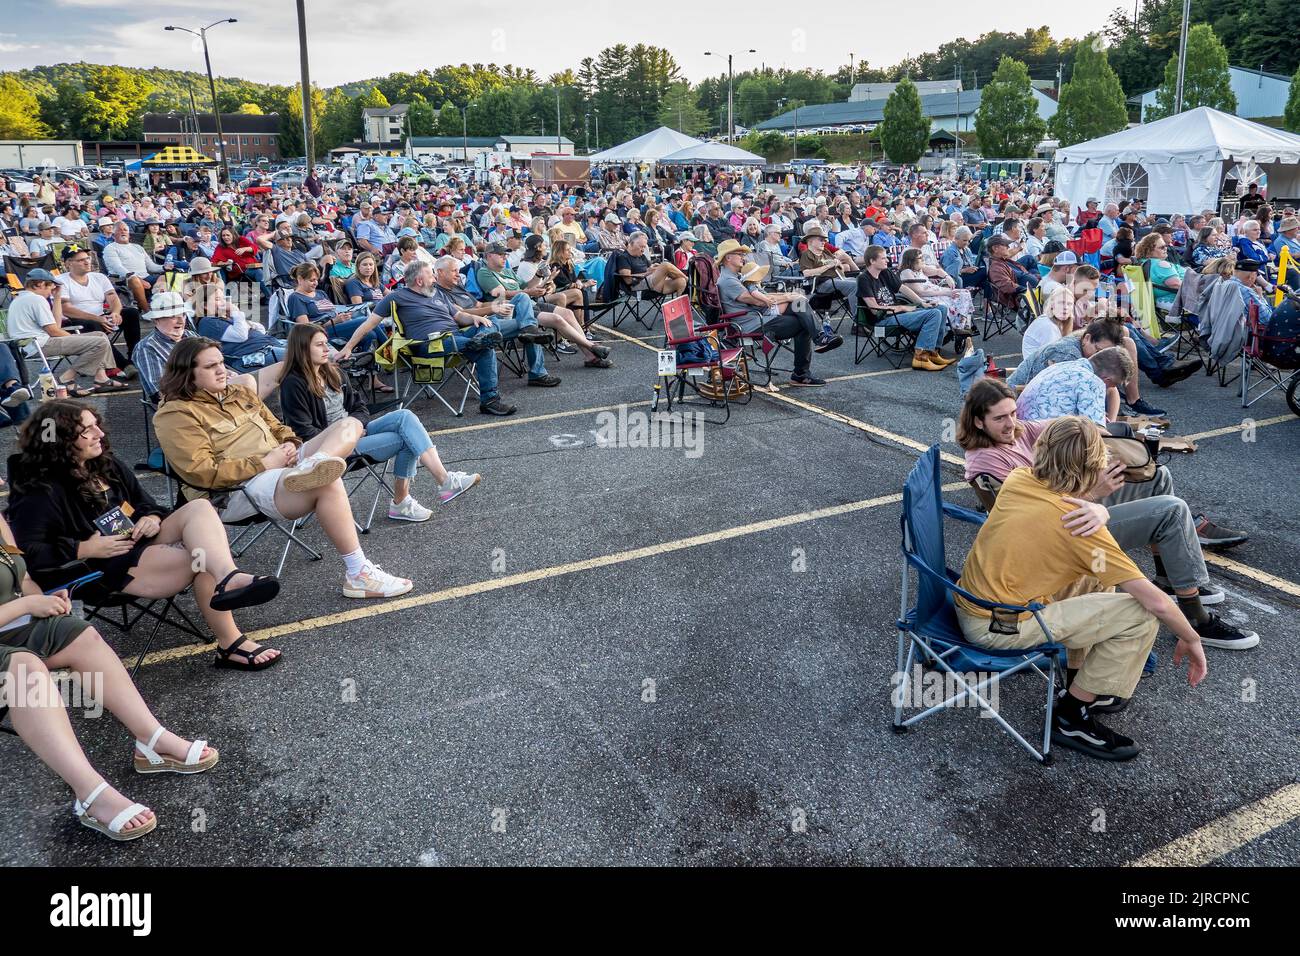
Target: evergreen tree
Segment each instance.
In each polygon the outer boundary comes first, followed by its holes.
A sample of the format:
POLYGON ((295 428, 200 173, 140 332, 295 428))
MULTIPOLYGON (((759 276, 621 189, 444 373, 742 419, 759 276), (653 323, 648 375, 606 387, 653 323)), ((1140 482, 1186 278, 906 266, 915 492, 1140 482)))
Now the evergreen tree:
POLYGON ((658 125, 670 127, 690 136, 697 136, 709 128, 709 116, 697 105, 695 95, 688 81, 681 80, 672 83, 663 100, 657 120, 658 125))
POLYGON ((1288 100, 1285 110, 1284 119, 1285 128, 1290 131, 1300 133, 1300 67, 1296 72, 1291 81, 1288 100))
MULTIPOLYGON (((1227 51, 1210 26, 1206 24, 1196 24, 1190 27, 1187 40, 1182 107, 1183 111, 1205 106, 1234 114, 1237 107, 1236 97, 1231 88, 1227 51)), ((1164 83, 1157 92, 1155 104, 1147 108, 1143 121, 1150 121, 1174 114, 1178 68, 1178 56, 1176 51, 1166 65, 1164 83)))
POLYGON ((883 121, 880 127, 880 139, 887 157, 893 162, 903 164, 914 164, 920 159, 928 143, 931 122, 924 116, 917 86, 905 76, 887 100, 883 110, 883 121))
POLYGON ((1060 90, 1057 112, 1048 125, 1061 146, 1069 146, 1125 129, 1128 121, 1127 107, 1118 76, 1109 64, 1107 54, 1097 35, 1089 35, 1078 45, 1070 81, 1060 90))
POLYGON ((980 106, 976 114, 976 134, 983 157, 1003 159, 1028 157, 1046 134, 1046 124, 1039 115, 1037 102, 1025 63, 1003 56, 989 84, 982 89, 980 106))

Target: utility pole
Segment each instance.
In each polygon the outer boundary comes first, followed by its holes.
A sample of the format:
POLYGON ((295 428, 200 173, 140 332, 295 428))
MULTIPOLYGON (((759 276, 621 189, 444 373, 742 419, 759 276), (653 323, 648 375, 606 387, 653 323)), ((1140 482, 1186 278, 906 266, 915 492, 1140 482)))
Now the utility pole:
POLYGON ((1183 0, 1179 47, 1177 80, 1173 115, 1183 112, 1184 83, 1186 64, 1186 51, 1190 14, 1190 0, 1183 0))
POLYGON ((191 106, 192 141, 196 152, 202 153, 202 145, 198 117, 192 85, 187 84, 191 106))
MULTIPOLYGON (((727 114, 727 142, 731 143, 734 139, 734 87, 733 54, 727 53, 728 71, 727 114)), ((720 55, 706 50, 704 56, 720 55)), ((747 53, 756 53, 756 49, 747 49, 747 53)))
POLYGON ((956 142, 955 147, 955 159, 959 164, 962 144, 961 131, 962 122, 961 99, 962 85, 961 66, 958 62, 954 68, 956 79, 956 113, 954 125, 956 142))
POLYGON ((556 109, 557 123, 556 127, 557 145, 557 154, 562 154, 561 119, 560 108, 561 110, 560 97, 560 91, 558 87, 556 89, 556 109))
POLYGON ((855 77, 855 54, 850 52, 850 62, 849 83, 851 89, 853 85, 855 77))
POLYGON ((463 144, 462 159, 466 162, 468 161, 467 154, 467 106, 465 107, 461 107, 463 126, 463 144))
POLYGON ((311 99, 304 0, 296 0, 300 55, 301 88, 307 177, 313 174, 314 153, 314 144, 312 134, 311 99))
POLYGON ((599 110, 594 110, 595 120, 596 149, 598 152, 600 148, 599 143, 599 110))
POLYGON ((199 38, 202 45, 214 116, 216 138, 220 152, 224 181, 229 182, 228 159, 226 153, 219 109, 206 36, 207 31, 213 27, 225 23, 234 23, 239 22, 234 18, 222 18, 196 31, 171 25, 165 26, 163 30, 186 32, 199 38))
POLYGON ((590 112, 586 112, 584 115, 584 132, 585 150, 589 155, 591 151, 590 140, 590 112))

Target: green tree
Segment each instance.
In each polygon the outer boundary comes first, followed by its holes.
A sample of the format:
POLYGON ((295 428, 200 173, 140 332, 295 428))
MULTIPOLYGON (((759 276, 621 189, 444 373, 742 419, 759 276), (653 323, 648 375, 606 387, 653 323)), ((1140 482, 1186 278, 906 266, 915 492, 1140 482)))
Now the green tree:
MULTIPOLYGON (((355 121, 353 100, 339 88, 334 88, 326 97, 322 115, 318 123, 317 140, 318 149, 323 152, 352 142, 360 137, 360 130, 355 121)), ((299 128, 301 124, 301 110, 297 112, 299 128)), ((301 141, 300 131, 297 139, 301 141)))
POLYGON ((436 135, 443 136, 460 136, 464 131, 464 127, 462 113, 453 102, 447 101, 442 106, 438 113, 436 129, 436 135))
POLYGON ((988 158, 1018 158, 1028 156, 1046 134, 1046 124, 1038 114, 1037 100, 1032 90, 1027 67, 1025 63, 1003 56, 990 82, 981 90, 981 102, 976 114, 976 131, 981 153, 988 158))
MULTIPOLYGON (((1190 27, 1187 40, 1182 107, 1183 112, 1203 105, 1233 114, 1237 107, 1236 97, 1231 88, 1227 51, 1208 24, 1196 24, 1190 27)), ((1156 93, 1156 103, 1146 109, 1145 122, 1174 114, 1178 68, 1178 57, 1176 51, 1166 65, 1164 83, 1156 93)))
POLYGON ((1293 132, 1300 132, 1300 67, 1296 72, 1291 81, 1288 100, 1285 110, 1284 123, 1286 129, 1293 132))
POLYGON ((1069 146, 1125 129, 1128 117, 1124 94, 1118 77, 1109 63, 1106 51, 1097 35, 1089 35, 1078 45, 1070 82, 1064 84, 1059 94, 1058 110, 1049 123, 1052 132, 1062 146, 1069 146))
POLYGON ((411 136, 433 136, 437 120, 435 112, 431 104, 420 93, 409 97, 408 131, 411 136))
POLYGON ((0 139, 38 139, 50 136, 50 128, 40 119, 41 107, 36 95, 15 77, 8 75, 0 75, 0 139))
POLYGON ((114 66, 95 66, 86 79, 85 95, 82 99, 82 130, 88 138, 104 140, 115 139, 142 139, 142 118, 143 108, 152 87, 141 73, 114 66))
POLYGON ((930 121, 924 116, 917 86, 908 78, 904 77, 887 100, 883 110, 883 116, 880 128, 880 139, 886 154, 892 162, 903 164, 913 164, 918 161, 924 152, 929 139, 930 121))
POLYGON ((657 124, 677 129, 686 135, 697 136, 709 127, 709 117, 696 103, 695 95, 688 81, 680 80, 672 83, 663 99, 657 119, 657 124))
MULTIPOLYGON (((281 115, 279 146, 282 155, 288 157, 304 155, 302 99, 300 83, 287 88, 288 92, 281 115)), ((318 157, 329 149, 321 134, 321 127, 324 117, 326 105, 326 95, 317 87, 313 85, 310 94, 313 144, 318 157)))
POLYGON ((257 103, 246 102, 241 104, 235 112, 239 114, 252 115, 263 115, 263 111, 257 103))

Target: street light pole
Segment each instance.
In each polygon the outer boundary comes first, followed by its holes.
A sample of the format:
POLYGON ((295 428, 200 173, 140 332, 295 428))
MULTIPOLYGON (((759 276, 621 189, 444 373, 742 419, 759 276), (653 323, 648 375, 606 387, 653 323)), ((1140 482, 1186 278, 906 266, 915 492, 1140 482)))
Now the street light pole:
POLYGON ((462 158, 464 162, 468 162, 467 151, 467 107, 461 107, 463 126, 463 143, 462 158))
POLYGON ((1190 14, 1190 0, 1183 0, 1178 59, 1178 69, 1175 96, 1174 115, 1181 113, 1183 106, 1184 84, 1186 61, 1186 51, 1190 14))
POLYGON ((562 154, 561 117, 560 88, 556 87, 556 109, 557 123, 556 127, 557 145, 557 154, 562 154))
POLYGON ((164 31, 177 31, 186 32, 198 37, 202 43, 205 65, 214 114, 216 139, 220 150, 224 182, 229 182, 229 171, 220 114, 206 37, 206 32, 213 27, 225 23, 234 23, 239 22, 234 18, 225 18, 214 22, 196 31, 169 25, 164 27, 164 31))
POLYGON ((596 149, 598 152, 600 148, 599 143, 599 110, 594 110, 595 120, 596 149))
MULTIPOLYGON (((731 143, 734 139, 734 103, 733 98, 734 88, 733 53, 727 53, 728 69, 727 119, 728 128, 727 133, 727 142, 731 143)), ((711 51, 705 51, 704 56, 722 55, 715 54, 711 51)), ((756 49, 747 49, 748 53, 757 53, 756 49)))

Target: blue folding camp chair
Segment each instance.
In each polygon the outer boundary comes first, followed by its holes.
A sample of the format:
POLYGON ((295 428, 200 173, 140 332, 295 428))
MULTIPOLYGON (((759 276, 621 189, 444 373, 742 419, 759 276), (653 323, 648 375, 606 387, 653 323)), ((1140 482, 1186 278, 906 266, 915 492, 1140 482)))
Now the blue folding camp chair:
POLYGON ((901 578, 900 616, 897 622, 899 638, 895 684, 893 729, 899 734, 937 712, 974 700, 983 711, 1041 763, 1050 765, 1052 716, 1057 687, 1057 667, 1065 666, 1065 646, 1051 641, 1051 632, 1040 615, 1043 605, 1033 602, 1023 607, 987 602, 957 586, 959 574, 946 565, 943 529, 943 515, 979 525, 985 518, 984 514, 942 501, 939 445, 935 445, 922 455, 905 481, 901 522, 903 560, 901 578), (958 621, 953 600, 954 592, 980 608, 1032 613, 1050 640, 1034 647, 1010 650, 989 649, 966 641, 958 621), (1041 753, 1005 719, 988 699, 988 691, 1010 676, 1029 669, 1047 682, 1041 753), (898 693, 897 680, 910 680, 913 666, 931 666, 945 673, 945 685, 959 688, 952 696, 904 720, 904 696, 898 693), (918 575, 915 603, 909 608, 909 565, 918 575), (967 676, 973 671, 981 676, 975 683, 967 676))

